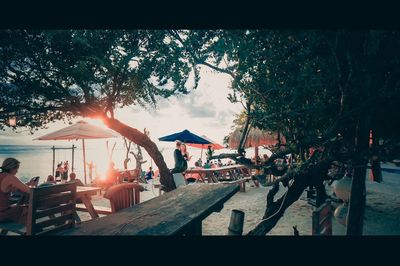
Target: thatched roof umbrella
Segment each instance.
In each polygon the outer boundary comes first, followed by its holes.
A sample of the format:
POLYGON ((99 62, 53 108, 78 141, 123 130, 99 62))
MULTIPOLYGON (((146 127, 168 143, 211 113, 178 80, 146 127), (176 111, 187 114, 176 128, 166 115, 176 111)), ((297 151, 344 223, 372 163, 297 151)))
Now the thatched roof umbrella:
MULTIPOLYGON (((244 148, 255 147, 255 156, 258 157, 258 146, 265 146, 274 145, 278 143, 278 135, 276 132, 266 131, 261 130, 257 128, 251 128, 248 134, 248 136, 244 146, 244 148)), ((229 137, 228 145, 232 149, 238 148, 239 143, 242 135, 242 131, 238 128, 231 133, 228 137, 229 137)), ((285 138, 281 134, 280 138, 281 144, 285 144, 286 142, 285 138)))

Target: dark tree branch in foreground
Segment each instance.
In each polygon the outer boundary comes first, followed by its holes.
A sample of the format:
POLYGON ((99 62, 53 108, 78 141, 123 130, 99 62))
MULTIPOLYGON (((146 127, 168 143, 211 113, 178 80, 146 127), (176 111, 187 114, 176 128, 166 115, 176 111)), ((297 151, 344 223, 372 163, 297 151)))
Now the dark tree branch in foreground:
POLYGON ((286 193, 276 201, 272 201, 278 190, 278 183, 275 184, 273 188, 269 193, 267 197, 267 204, 265 213, 261 222, 252 230, 247 235, 265 235, 274 227, 283 215, 287 208, 289 207, 298 200, 306 188, 310 185, 316 185, 317 180, 320 180, 321 176, 326 176, 328 169, 330 166, 330 161, 324 160, 312 165, 304 169, 300 169, 287 173, 287 178, 293 180, 291 184, 289 185, 286 193))

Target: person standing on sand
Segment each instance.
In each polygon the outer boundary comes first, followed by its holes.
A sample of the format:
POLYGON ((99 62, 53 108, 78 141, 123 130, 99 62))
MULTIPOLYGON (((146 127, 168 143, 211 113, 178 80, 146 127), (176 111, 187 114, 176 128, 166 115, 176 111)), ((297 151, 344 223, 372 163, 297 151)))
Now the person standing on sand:
POLYGON ((64 164, 64 170, 62 178, 62 179, 65 183, 68 179, 69 165, 68 161, 67 160, 64 164))
POLYGON ((175 165, 173 169, 171 169, 171 172, 172 174, 177 173, 181 173, 186 170, 185 167, 185 160, 182 154, 181 149, 181 144, 182 144, 178 139, 176 142, 176 148, 174 152, 174 155, 175 165))
POLYGON ((185 171, 188 167, 188 161, 190 161, 192 157, 193 156, 189 156, 189 153, 187 151, 186 145, 182 143, 181 145, 181 149, 182 155, 184 159, 184 165, 185 171))
POLYGON ((62 162, 58 164, 56 170, 55 174, 56 182, 59 177, 61 181, 62 180, 64 171, 64 167, 62 165, 63 164, 62 162))

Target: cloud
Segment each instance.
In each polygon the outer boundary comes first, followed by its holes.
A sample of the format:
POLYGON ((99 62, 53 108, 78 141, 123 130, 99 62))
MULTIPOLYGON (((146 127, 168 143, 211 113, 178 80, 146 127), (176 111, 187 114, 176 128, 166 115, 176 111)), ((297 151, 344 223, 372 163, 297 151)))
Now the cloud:
POLYGON ((213 127, 217 127, 229 125, 232 123, 234 112, 231 110, 226 110, 219 112, 215 120, 209 123, 207 123, 207 125, 213 127))
POLYGON ((216 113, 215 107, 212 102, 210 102, 202 106, 190 106, 187 113, 189 117, 194 118, 204 118, 213 117, 217 114, 216 113))
POLYGON ((157 110, 160 110, 169 108, 171 105, 170 101, 168 101, 170 100, 162 97, 156 97, 156 106, 157 110))
POLYGON ((183 110, 184 114, 191 118, 206 118, 215 117, 216 113, 217 113, 215 103, 211 100, 207 100, 207 96, 202 94, 202 91, 196 90, 185 96, 177 98, 178 103, 183 110))

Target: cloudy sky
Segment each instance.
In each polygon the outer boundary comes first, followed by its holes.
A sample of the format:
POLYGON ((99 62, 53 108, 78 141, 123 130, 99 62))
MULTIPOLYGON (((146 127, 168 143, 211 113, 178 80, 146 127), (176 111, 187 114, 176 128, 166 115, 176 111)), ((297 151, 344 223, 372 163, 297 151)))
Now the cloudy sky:
MULTIPOLYGON (((135 106, 117 110, 116 114, 116 118, 127 124, 140 130, 146 128, 150 130, 150 137, 160 146, 166 145, 157 141, 159 137, 178 132, 187 129, 197 134, 206 136, 222 144, 223 137, 227 135, 230 131, 235 114, 239 113, 242 109, 242 105, 230 103, 227 98, 229 91, 230 77, 227 75, 213 72, 206 68, 201 69, 201 79, 198 88, 187 95, 175 96, 168 99, 161 99, 158 103, 157 109, 153 110, 144 110, 143 108, 135 106)), ((19 144, 24 145, 28 144, 33 145, 38 144, 53 145, 49 142, 31 141, 35 138, 62 128, 68 125, 59 121, 49 125, 49 129, 40 129, 31 136, 27 130, 19 129, 18 133, 7 130, 0 133, 0 144, 19 144)), ((83 120, 99 125, 100 122, 84 119, 83 120)), ((56 145, 61 143, 57 142, 56 145)))

